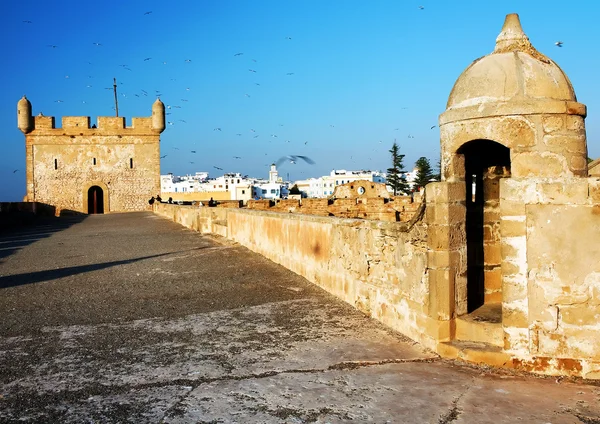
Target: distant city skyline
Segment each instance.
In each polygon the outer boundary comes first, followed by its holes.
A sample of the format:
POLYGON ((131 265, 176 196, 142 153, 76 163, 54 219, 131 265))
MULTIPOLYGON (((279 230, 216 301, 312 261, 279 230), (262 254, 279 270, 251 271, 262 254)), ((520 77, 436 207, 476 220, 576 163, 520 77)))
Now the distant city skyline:
POLYGON ((304 155, 315 161, 314 166, 302 161, 281 164, 279 174, 297 180, 326 175, 333 169, 367 169, 385 172, 390 165, 389 150, 396 139, 407 171, 412 170, 417 159, 425 155, 436 168, 439 155, 438 115, 443 112, 454 81, 473 60, 490 53, 507 13, 519 13, 523 27, 535 47, 560 65, 573 84, 579 101, 588 106, 587 128, 589 157, 600 157, 600 125, 595 111, 600 110, 600 85, 595 81, 600 58, 592 53, 600 38, 600 31, 595 21, 600 5, 567 8, 559 1, 449 2, 305 0, 244 2, 223 0, 168 3, 155 1, 97 2, 93 9, 73 0, 46 2, 35 0, 20 8, 9 2, 0 4, 0 42, 5 53, 4 93, 0 108, 0 123, 5 130, 0 149, 0 201, 19 201, 25 193, 25 141, 16 124, 16 103, 25 93, 33 105, 33 113, 55 116, 58 127, 63 116, 90 116, 92 125, 98 116, 114 116, 113 77, 118 81, 119 114, 130 124, 132 117, 149 116, 153 100, 158 96, 167 106, 167 128, 161 137, 161 174, 183 175, 205 170, 213 175, 234 172, 261 177, 268 172, 268 165, 287 155, 304 155))

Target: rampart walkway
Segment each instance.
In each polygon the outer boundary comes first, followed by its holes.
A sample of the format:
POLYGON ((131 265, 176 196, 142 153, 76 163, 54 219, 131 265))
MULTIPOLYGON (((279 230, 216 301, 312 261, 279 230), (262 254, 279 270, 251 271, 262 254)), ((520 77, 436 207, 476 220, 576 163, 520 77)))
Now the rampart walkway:
POLYGON ((242 247, 200 235, 149 213, 81 217, 42 222, 0 235, 0 422, 129 422, 174 423, 207 422, 270 423, 290 422, 456 423, 600 423, 600 387, 580 382, 493 372, 441 360, 283 268, 242 247))

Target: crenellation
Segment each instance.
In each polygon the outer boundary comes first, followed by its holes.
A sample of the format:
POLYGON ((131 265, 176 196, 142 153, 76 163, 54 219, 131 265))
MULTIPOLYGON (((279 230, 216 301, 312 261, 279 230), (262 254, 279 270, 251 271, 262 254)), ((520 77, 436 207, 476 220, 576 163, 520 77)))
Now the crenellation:
POLYGON ((90 117, 82 116, 64 116, 62 119, 62 129, 66 132, 71 129, 81 130, 82 129, 90 129, 90 117))
POLYGON ((99 116, 97 119, 98 124, 97 125, 98 129, 103 130, 122 130, 126 128, 125 123, 125 117, 115 117, 99 116))
POLYGON ((40 115, 34 117, 34 130, 40 130, 55 129, 55 118, 51 116, 44 116, 40 115))
POLYGON ((132 122, 131 128, 138 130, 140 129, 147 130, 151 130, 152 128, 152 117, 133 117, 131 122, 132 122))

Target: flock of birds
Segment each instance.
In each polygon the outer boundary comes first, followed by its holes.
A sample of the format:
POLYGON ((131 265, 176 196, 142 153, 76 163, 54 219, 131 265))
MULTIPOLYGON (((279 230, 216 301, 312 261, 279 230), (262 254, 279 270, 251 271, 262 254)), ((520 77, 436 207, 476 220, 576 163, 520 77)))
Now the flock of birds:
MULTIPOLYGON (((295 154, 283 156, 273 163, 279 167, 285 163, 296 164, 301 161, 311 165, 316 163, 308 156, 295 154)), ((178 119, 176 120, 170 117, 176 109, 182 109, 182 105, 166 104, 167 125, 167 129, 179 123, 185 124, 188 122, 184 119, 178 119)), ((132 95, 136 97, 149 97, 149 91, 142 89, 138 92, 132 95)), ((127 64, 121 64, 118 66, 129 72, 133 72, 132 68, 127 64)), ((254 139, 261 136, 253 129, 249 129, 254 139)), ((163 94, 161 90, 155 90, 153 95, 160 98, 163 94)), ((91 44, 97 48, 104 47, 102 43, 96 41, 91 44)), ((244 56, 244 52, 237 52, 232 55, 237 58, 244 56)), ((48 44, 47 47, 51 49, 56 49, 60 46, 53 44, 48 44)), ((184 65, 192 63, 192 59, 187 58, 183 60, 184 65)), ((563 41, 555 41, 556 47, 563 47, 563 41)), ((153 57, 145 57, 142 62, 148 62, 153 61, 153 57)), ((222 132, 222 127, 215 127, 212 131, 222 132)), ((152 11, 147 11, 142 14, 147 17, 152 14, 152 11)), ((256 74, 257 70, 253 68, 248 68, 249 72, 256 74)), ((223 171, 222 167, 214 165, 212 168, 223 171)), ((296 72, 286 72, 286 76, 293 76, 296 72)), ((33 24, 33 21, 27 20, 22 21, 26 24, 33 24)), ((179 100, 184 103, 189 101, 185 97, 179 100)), ((236 161, 243 158, 239 156, 232 156, 236 161)), ((128 93, 120 93, 123 98, 127 98, 128 93)), ((278 138, 277 134, 274 133, 269 136, 272 138, 278 138)), ((291 41, 292 37, 286 35, 285 40, 291 41)), ((190 150, 190 154, 196 154, 198 150, 190 150)), ((414 139, 414 135, 408 134, 408 139, 414 139)), ((425 6, 418 6, 418 10, 424 10, 425 6)), ((106 90, 113 90, 115 87, 105 87, 106 90)), ((63 100, 57 99, 55 103, 63 103, 63 100)), ((238 137, 244 135, 238 132, 234 134, 238 137)), ((161 159, 165 159, 169 154, 160 156, 161 159)), ((87 84, 85 88, 91 88, 93 84, 87 84)), ((432 130, 438 126, 433 125, 429 128, 432 130)), ((250 59, 254 64, 258 61, 255 59, 250 59)), ((303 141, 304 146, 308 145, 308 141, 303 141)), ((162 61, 162 65, 167 65, 167 61, 162 61)), ((247 92, 244 97, 252 97, 247 92)), ((292 141, 286 138, 285 142, 289 143, 292 141)), ((65 75, 65 79, 70 79, 69 75, 65 75)), ((190 91, 191 87, 186 87, 185 90, 190 91)), ((176 147, 171 147, 175 150, 181 150, 176 147)), ((255 82, 256 87, 261 83, 255 82)), ((194 164, 194 161, 189 161, 190 164, 194 164)), ((336 128, 333 124, 329 127, 336 128)), ((20 171, 16 169, 12 173, 20 171)), ((396 132, 400 128, 395 128, 396 132)), ((351 157, 352 162, 356 162, 351 157)), ((380 139, 379 144, 383 143, 380 139)), ((265 156, 269 155, 268 151, 265 156)), ((93 63, 87 62, 91 65, 93 63)), ((94 78, 90 76, 87 78, 94 78)), ((404 107, 401 109, 408 109, 404 107)))

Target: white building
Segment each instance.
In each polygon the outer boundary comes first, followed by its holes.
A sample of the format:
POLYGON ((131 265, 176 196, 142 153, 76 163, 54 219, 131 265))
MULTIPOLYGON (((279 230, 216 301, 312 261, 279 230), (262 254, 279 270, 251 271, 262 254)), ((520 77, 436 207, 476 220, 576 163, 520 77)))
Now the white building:
POLYGON ((379 171, 361 170, 354 171, 342 170, 332 170, 330 175, 317 178, 312 178, 305 180, 300 180, 293 183, 303 192, 309 197, 322 198, 332 195, 336 186, 354 181, 361 180, 376 182, 386 182, 385 175, 379 171))
POLYGON ((191 192, 198 191, 199 184, 208 178, 208 172, 198 172, 193 175, 175 176, 171 173, 160 176, 161 184, 161 192, 163 193, 170 192, 168 193, 179 192, 179 193, 186 192, 191 192))
POLYGON ((288 189, 287 184, 279 176, 275 165, 271 165, 268 180, 262 179, 250 178, 239 173, 227 173, 222 176, 210 179, 207 172, 199 172, 194 175, 179 176, 175 176, 171 174, 165 175, 161 175, 161 193, 205 193, 209 196, 215 192, 215 198, 223 199, 228 198, 231 200, 241 200, 246 201, 253 198, 258 199, 273 199, 286 198, 288 195, 288 189), (217 198, 216 194, 219 193, 217 198))
POLYGON ((268 180, 255 180, 252 188, 253 192, 252 195, 254 199, 274 199, 287 198, 289 193, 288 186, 278 174, 276 167, 273 163, 270 168, 268 180))

